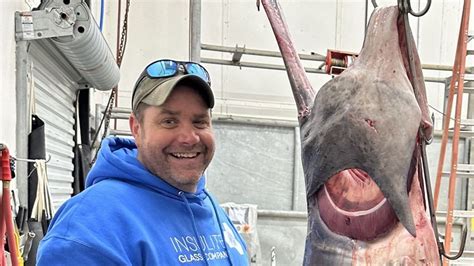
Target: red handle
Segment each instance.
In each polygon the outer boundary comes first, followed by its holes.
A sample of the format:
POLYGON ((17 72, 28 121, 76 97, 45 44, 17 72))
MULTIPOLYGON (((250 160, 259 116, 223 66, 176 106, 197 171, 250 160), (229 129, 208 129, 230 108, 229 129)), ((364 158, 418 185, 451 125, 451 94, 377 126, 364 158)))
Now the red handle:
POLYGON ((3 193, 1 202, 0 227, 0 236, 2 239, 0 242, 2 251, 0 252, 2 265, 5 262, 3 249, 5 233, 8 244, 10 248, 11 260, 13 266, 17 266, 19 265, 16 238, 14 232, 12 213, 10 202, 10 187, 9 187, 11 179, 12 179, 10 165, 10 158, 9 151, 6 145, 0 143, 0 178, 3 182, 3 193))
POLYGON ((0 173, 0 180, 5 181, 11 181, 12 179, 10 167, 10 158, 9 151, 6 145, 2 144, 0 144, 0 158, 1 162, 0 173))

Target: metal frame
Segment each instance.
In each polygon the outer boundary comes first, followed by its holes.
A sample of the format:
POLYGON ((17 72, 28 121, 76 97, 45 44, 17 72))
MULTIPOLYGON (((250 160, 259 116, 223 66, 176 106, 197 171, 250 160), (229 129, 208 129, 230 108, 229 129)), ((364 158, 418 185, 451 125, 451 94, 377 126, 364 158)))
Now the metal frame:
MULTIPOLYGON (((237 44, 236 47, 220 46, 201 43, 200 46, 200 50, 225 53, 232 53, 232 60, 227 60, 211 58, 201 58, 202 63, 216 64, 241 67, 259 68, 263 69, 282 70, 286 71, 286 67, 284 65, 268 64, 253 62, 249 62, 241 61, 242 55, 260 56, 264 57, 281 58, 280 52, 274 51, 251 49, 244 47, 246 46, 240 47, 237 44)), ((298 54, 301 59, 307 61, 325 62, 327 57, 319 54, 298 54)), ((451 71, 453 66, 436 64, 422 64, 422 68, 428 70, 451 71)), ((316 68, 305 67, 307 73, 327 74, 322 68, 323 64, 320 67, 316 68)), ((425 81, 429 82, 442 83, 446 83, 446 78, 430 77, 425 77, 425 81)))
MULTIPOLYGON (((20 41, 16 43, 16 116, 17 120, 16 127, 16 156, 22 158, 28 158, 28 135, 31 130, 31 125, 29 116, 31 107, 26 99, 29 99, 30 91, 28 84, 28 78, 31 74, 29 71, 28 48, 28 41, 20 41)), ((22 204, 26 204, 28 201, 28 185, 27 172, 28 166, 27 162, 18 162, 16 168, 16 174, 19 178, 16 179, 18 191, 19 199, 22 204)))

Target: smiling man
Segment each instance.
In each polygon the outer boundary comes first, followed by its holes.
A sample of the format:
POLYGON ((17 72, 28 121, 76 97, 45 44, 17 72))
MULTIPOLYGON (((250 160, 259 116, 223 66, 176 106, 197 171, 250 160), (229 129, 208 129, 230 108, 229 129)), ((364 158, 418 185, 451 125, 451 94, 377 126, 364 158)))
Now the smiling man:
POLYGON ((172 60, 158 60, 147 66, 136 82, 132 98, 132 112, 129 122, 134 140, 115 137, 108 138, 103 141, 98 158, 87 179, 86 190, 66 202, 54 217, 48 233, 41 243, 38 253, 37 265, 249 265, 244 242, 225 213, 206 190, 204 172, 214 155, 215 145, 211 121, 211 109, 215 105, 208 72, 199 64, 191 62, 180 62, 172 60))

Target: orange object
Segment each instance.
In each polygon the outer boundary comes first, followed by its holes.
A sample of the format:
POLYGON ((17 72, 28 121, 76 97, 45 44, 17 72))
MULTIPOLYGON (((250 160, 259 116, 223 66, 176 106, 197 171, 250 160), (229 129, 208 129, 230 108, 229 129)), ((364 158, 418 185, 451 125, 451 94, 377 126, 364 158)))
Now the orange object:
POLYGON ((341 73, 348 67, 353 63, 357 56, 357 54, 355 53, 328 49, 326 58, 325 63, 325 69, 327 74, 333 75, 337 75, 341 73))
MULTIPOLYGON (((464 85, 464 76, 467 51, 468 30, 471 0, 464 0, 464 5, 455 59, 449 93, 446 114, 444 122, 441 147, 436 179, 434 197, 434 205, 436 210, 438 201, 441 183, 441 179, 447 144, 448 140, 450 119, 455 90, 457 88, 456 106, 454 124, 454 131, 452 139, 452 152, 450 173, 448 197, 448 205, 445 229, 445 250, 448 255, 450 253, 453 219, 454 204, 458 156, 458 149, 460 130, 460 122, 462 107, 462 100, 464 85)), ((445 259, 442 265, 447 265, 447 260, 445 259)))
POLYGON ((3 250, 5 233, 6 233, 6 237, 10 251, 11 257, 11 261, 13 266, 18 266, 18 257, 17 240, 15 236, 11 206, 10 201, 10 182, 12 178, 11 174, 10 163, 10 157, 8 148, 4 144, 0 144, 0 178, 3 184, 3 192, 2 196, 1 205, 0 224, 0 235, 1 239, 0 243, 2 246, 0 253, 2 260, 2 265, 6 265, 5 255, 3 250))

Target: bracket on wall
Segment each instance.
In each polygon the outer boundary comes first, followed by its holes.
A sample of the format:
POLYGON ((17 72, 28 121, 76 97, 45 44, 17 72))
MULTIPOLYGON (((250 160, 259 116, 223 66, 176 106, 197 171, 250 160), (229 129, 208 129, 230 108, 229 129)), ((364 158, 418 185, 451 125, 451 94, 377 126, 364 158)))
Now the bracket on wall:
POLYGON ((245 52, 245 45, 242 47, 240 47, 237 45, 236 45, 234 53, 233 51, 232 62, 234 62, 236 64, 240 63, 242 56, 245 52))
POLYGON ((15 35, 16 41, 31 40, 35 40, 56 37, 73 36, 73 26, 76 20, 76 15, 72 7, 61 7, 59 8, 53 8, 41 10, 21 12, 15 12, 15 35))

